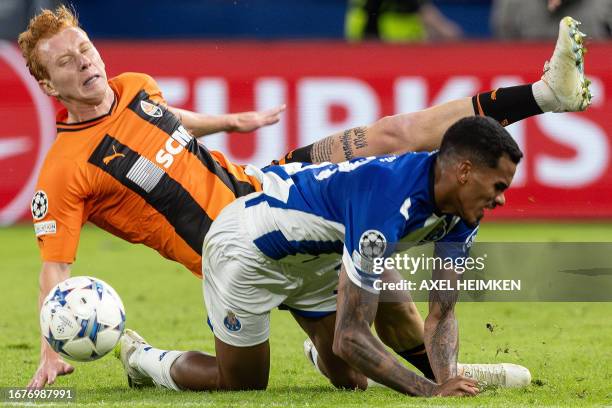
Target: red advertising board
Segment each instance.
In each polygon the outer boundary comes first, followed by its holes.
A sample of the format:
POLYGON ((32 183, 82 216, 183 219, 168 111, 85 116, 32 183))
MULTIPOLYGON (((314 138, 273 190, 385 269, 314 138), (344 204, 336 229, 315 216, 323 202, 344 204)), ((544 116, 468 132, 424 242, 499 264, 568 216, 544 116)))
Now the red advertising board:
MULTIPOLYGON (((451 45, 404 46, 375 44, 356 45, 322 42, 266 42, 219 43, 184 41, 163 42, 102 42, 97 45, 106 63, 109 77, 127 71, 146 72, 157 79, 170 105, 212 114, 266 108, 287 102, 288 109, 280 123, 249 135, 215 135, 203 140, 210 148, 223 151, 237 162, 263 165, 292 148, 310 143, 330 133, 349 127, 370 123, 382 116, 417 110, 453 99, 472 95, 479 91, 538 80, 544 62, 552 53, 552 44, 474 43, 451 45)), ((586 113, 544 114, 509 127, 524 151, 525 159, 507 196, 508 204, 491 215, 497 218, 612 218, 612 177, 610 151, 612 140, 612 74, 612 43, 589 44, 587 72, 593 83, 594 104, 586 113)), ((33 180, 41 160, 53 137, 53 118, 50 101, 37 90, 15 48, 3 43, 0 47, 0 115, 3 123, 0 134, 0 223, 7 224, 27 215, 33 180)))

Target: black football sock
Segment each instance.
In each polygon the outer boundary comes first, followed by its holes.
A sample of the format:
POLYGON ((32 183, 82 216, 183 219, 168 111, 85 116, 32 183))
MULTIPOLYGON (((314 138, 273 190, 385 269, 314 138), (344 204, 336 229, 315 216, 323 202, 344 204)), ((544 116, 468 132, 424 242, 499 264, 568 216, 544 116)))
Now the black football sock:
POLYGON ((481 116, 490 116, 504 126, 508 125, 534 115, 543 114, 542 110, 536 101, 532 89, 532 84, 501 88, 472 96, 472 102, 475 114, 481 116))
POLYGON ((397 351, 396 353, 398 354, 411 364, 422 372, 425 377, 435 382, 435 377, 430 364, 426 350, 425 346, 426 345, 422 344, 420 345, 405 351, 397 351))
POLYGON ((304 147, 301 147, 291 151, 284 156, 281 160, 275 160, 271 163, 275 165, 282 164, 280 165, 294 162, 311 163, 312 161, 311 152, 314 144, 311 144, 304 147))

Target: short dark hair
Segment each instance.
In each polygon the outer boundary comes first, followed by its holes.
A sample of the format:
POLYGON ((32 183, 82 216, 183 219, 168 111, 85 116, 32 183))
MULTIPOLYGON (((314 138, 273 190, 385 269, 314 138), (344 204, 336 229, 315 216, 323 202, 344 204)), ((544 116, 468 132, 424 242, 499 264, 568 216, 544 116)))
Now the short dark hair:
POLYGON ((461 119, 452 125, 444 134, 439 152, 439 156, 442 160, 446 160, 455 158, 468 159, 476 164, 485 165, 491 168, 496 168, 501 157, 506 154, 513 163, 518 164, 523 155, 517 144, 507 130, 491 117, 474 116, 461 119))

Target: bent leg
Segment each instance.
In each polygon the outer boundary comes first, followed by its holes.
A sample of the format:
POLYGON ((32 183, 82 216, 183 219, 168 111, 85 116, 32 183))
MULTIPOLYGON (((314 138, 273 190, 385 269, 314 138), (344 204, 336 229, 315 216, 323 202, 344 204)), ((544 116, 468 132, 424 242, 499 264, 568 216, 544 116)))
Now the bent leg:
MULTIPOLYGON (((378 308, 374 323, 378 335, 381 341, 422 372, 425 377, 434 380, 434 376, 424 344, 424 322, 412 299, 407 291, 381 291, 378 308)), ((383 280, 387 282, 398 282, 403 278, 396 270, 386 270, 383 275, 383 280)))
MULTIPOLYGON (((410 349, 423 344, 424 334, 424 322, 408 291, 400 290, 381 290, 379 297, 379 303, 374 323, 378 336, 384 344, 396 351, 401 351, 410 349)), ((399 272, 393 269, 388 269, 380 276, 385 283, 401 283, 402 277, 399 272)))
POLYGON ((218 370, 218 389, 223 390, 261 390, 266 389, 268 383, 270 363, 270 349, 268 340, 258 345, 247 347, 238 347, 227 344, 215 337, 215 344, 217 356, 218 370))
POLYGON ((340 162, 357 157, 388 154, 397 154, 413 151, 429 151, 439 148, 443 135, 450 126, 460 119, 473 115, 490 116, 505 126, 532 116, 547 112, 570 112, 586 110, 591 102, 589 83, 584 74, 584 35, 577 30, 577 22, 568 17, 561 20, 558 40, 553 55, 545 65, 543 78, 535 83, 497 89, 481 93, 469 98, 462 98, 413 113, 403 113, 385 117, 370 125, 350 129, 331 135, 308 146, 297 149, 280 161, 323 162, 340 162))
POLYGON ((314 344, 318 354, 316 363, 320 370, 330 381, 336 388, 357 389, 367 389, 367 377, 350 366, 333 352, 332 348, 334 337, 335 323, 336 313, 320 318, 312 318, 301 316, 292 311, 293 316, 314 344))
POLYGON ((270 351, 268 341, 258 345, 249 347, 238 347, 227 344, 215 337, 216 357, 196 351, 185 352, 175 361, 170 370, 170 374, 176 385, 183 390, 201 391, 206 390, 256 390, 265 389, 268 384, 270 351))

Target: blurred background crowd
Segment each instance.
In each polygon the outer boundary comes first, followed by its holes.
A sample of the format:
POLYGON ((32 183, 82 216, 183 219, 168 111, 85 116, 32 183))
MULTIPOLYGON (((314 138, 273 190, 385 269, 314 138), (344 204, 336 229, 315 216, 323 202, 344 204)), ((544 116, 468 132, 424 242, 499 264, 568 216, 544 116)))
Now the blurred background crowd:
POLYGON ((204 0, 107 0, 103 1, 87 0, 1 0, 0 5, 0 38, 13 40, 26 26, 29 19, 39 8, 52 8, 62 2, 73 4, 78 11, 82 24, 95 39, 131 38, 136 39, 185 38, 288 39, 345 39, 353 41, 378 39, 391 42, 452 41, 462 39, 484 39, 495 38, 513 40, 547 39, 556 37, 559 19, 568 14, 583 22, 583 29, 593 39, 610 38, 612 29, 612 0, 204 0))

